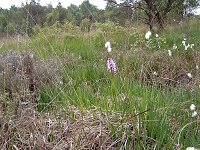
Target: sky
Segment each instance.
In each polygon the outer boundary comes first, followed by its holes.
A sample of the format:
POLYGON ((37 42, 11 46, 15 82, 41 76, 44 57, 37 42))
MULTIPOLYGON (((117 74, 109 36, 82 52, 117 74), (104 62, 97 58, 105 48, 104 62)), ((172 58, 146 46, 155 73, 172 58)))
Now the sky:
MULTIPOLYGON (((39 1, 41 5, 45 5, 50 3, 54 6, 52 7, 56 7, 59 2, 61 2, 62 6, 67 8, 70 4, 80 5, 84 0, 39 0, 39 1)), ((24 3, 28 2, 29 4, 30 0, 0 0, 0 7, 5 9, 6 8, 10 8, 11 5, 20 6, 21 6, 22 1, 24 3)), ((100 9, 104 9, 106 5, 106 2, 103 0, 89 0, 91 4, 92 4, 96 6, 100 9)), ((38 0, 34 0, 37 2, 38 2, 38 0)))

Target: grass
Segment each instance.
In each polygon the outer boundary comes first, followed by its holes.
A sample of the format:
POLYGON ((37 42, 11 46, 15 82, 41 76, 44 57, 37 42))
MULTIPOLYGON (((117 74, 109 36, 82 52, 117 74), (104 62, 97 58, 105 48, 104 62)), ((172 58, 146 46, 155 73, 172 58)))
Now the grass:
MULTIPOLYGON (((29 146, 32 148, 63 148, 68 143, 68 148, 75 149, 110 149, 184 149, 190 145, 200 149, 199 140, 200 129, 199 122, 199 116, 192 118, 189 107, 192 103, 196 105, 199 114, 200 103, 199 81, 199 71, 194 68, 196 61, 200 56, 192 54, 200 49, 199 41, 200 37, 199 22, 194 22, 189 24, 171 28, 168 29, 160 35, 159 39, 154 38, 150 41, 146 41, 143 37, 144 33, 133 31, 129 34, 126 30, 117 27, 114 31, 103 34, 103 29, 87 34, 63 32, 59 28, 55 31, 48 28, 20 44, 6 42, 1 49, 2 52, 11 49, 18 51, 25 50, 30 50, 35 52, 37 57, 36 61, 44 60, 48 65, 47 74, 50 74, 53 63, 59 69, 53 73, 60 77, 52 77, 52 83, 44 83, 38 88, 36 108, 32 108, 37 114, 36 119, 42 122, 37 121, 35 126, 20 122, 15 113, 13 119, 10 115, 3 116, 3 121, 0 128, 0 133, 4 133, 10 132, 5 141, 0 138, 0 144, 4 147, 14 148, 14 145, 19 148, 24 148, 29 146), (111 55, 116 62, 117 66, 117 72, 115 75, 106 71, 106 61, 111 55), (176 82, 171 85, 166 83, 162 78, 170 78, 174 80, 177 74, 185 74, 184 78, 180 80, 181 85, 176 84, 176 82), (187 37, 189 43, 194 43, 195 47, 185 52, 181 44, 183 36, 187 37), (105 39, 109 39, 114 49, 112 53, 108 54, 104 49, 105 39), (169 58, 167 51, 175 42, 178 47, 173 53, 173 57, 169 58), (32 130, 26 129, 22 132, 20 128, 21 123, 26 127, 31 126, 32 130), (194 76, 193 80, 188 79, 186 75, 190 70, 194 76), (31 133, 36 139, 36 141, 27 140, 27 136, 31 133), (7 124, 8 120, 12 120, 17 127, 7 124), (42 135, 43 130, 43 138, 48 140, 42 144, 40 139, 42 135), (71 133, 67 135, 64 134, 69 127, 71 133), (63 122, 67 122, 68 127, 65 130, 63 122), (158 76, 153 75, 153 71, 159 72, 158 76), (54 123, 49 123, 48 119, 53 120, 54 123), (47 126, 46 123, 52 125, 52 127, 47 126), (177 71, 181 69, 184 71, 177 71)), ((23 108, 26 110, 24 105, 18 104, 23 108)), ((19 100, 16 95, 15 101, 19 100)), ((22 116, 21 120, 26 119, 22 116)))

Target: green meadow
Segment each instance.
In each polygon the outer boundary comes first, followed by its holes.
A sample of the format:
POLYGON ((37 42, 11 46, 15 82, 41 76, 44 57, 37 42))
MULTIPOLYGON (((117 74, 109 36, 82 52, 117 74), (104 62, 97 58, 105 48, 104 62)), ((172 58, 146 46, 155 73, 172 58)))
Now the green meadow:
POLYGON ((34 35, 30 37, 20 36, 9 36, 1 39, 2 46, 0 48, 2 55, 7 55, 8 52, 14 53, 16 57, 23 53, 33 53, 32 63, 33 65, 32 69, 38 76, 32 77, 39 82, 34 82, 35 88, 31 96, 27 92, 26 85, 22 78, 16 83, 12 81, 10 86, 13 92, 12 100, 10 99, 9 92, 4 88, 8 79, 1 74, 1 80, 2 87, 0 109, 0 132, 3 137, 0 136, 0 146, 4 149, 117 149, 155 149, 160 150, 185 149, 188 147, 200 148, 200 50, 200 24, 199 20, 192 20, 175 26, 170 26, 161 32, 154 31, 149 39, 145 39, 145 35, 148 30, 135 28, 124 28, 110 22, 100 24, 95 24, 95 28, 88 32, 84 32, 68 23, 58 26, 47 27, 41 28, 36 26, 34 29, 34 35), (107 59, 111 57, 116 64, 116 73, 112 73, 107 70, 107 59), (108 52, 104 46, 107 41, 111 42, 112 52, 108 52), (182 42, 191 45, 186 50, 182 42), (195 110, 190 109, 191 103, 196 106, 195 110), (26 110, 30 109, 32 113, 26 110))

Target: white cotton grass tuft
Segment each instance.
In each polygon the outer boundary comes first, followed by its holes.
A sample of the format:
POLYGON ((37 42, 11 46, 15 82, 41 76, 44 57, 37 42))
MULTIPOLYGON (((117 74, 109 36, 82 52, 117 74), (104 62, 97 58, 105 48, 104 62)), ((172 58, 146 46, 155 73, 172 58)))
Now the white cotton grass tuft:
POLYGON ((182 42, 182 43, 185 48, 185 50, 188 50, 188 48, 193 48, 194 46, 194 44, 188 44, 190 43, 186 44, 186 38, 184 38, 182 42))
POLYGON ((193 111, 192 116, 193 118, 197 116, 198 115, 196 111, 193 111))
POLYGON ((173 49, 177 49, 177 45, 175 44, 173 44, 173 49))
POLYGON ((186 49, 190 48, 190 44, 186 45, 183 46, 185 46, 185 50, 188 50, 186 49))
POLYGON ((112 51, 111 45, 109 41, 108 40, 105 44, 105 47, 109 53, 110 52, 112 51))
POLYGON ((168 55, 171 56, 172 56, 172 54, 171 50, 168 50, 168 55))
POLYGON ((191 117, 193 118, 197 116, 198 114, 196 110, 196 106, 193 104, 190 105, 190 111, 191 109, 192 113, 191 117))
POLYGON ((193 48, 194 46, 194 44, 192 44, 191 43, 190 48, 193 48))
POLYGON ((190 105, 190 110, 193 111, 196 109, 196 106, 193 104, 190 105))
POLYGON ((187 75, 190 79, 191 78, 193 77, 191 73, 187 73, 187 75))
POLYGON ((111 47, 110 42, 108 40, 105 44, 105 48, 111 47))
POLYGON ((152 33, 150 32, 152 31, 148 31, 145 35, 146 40, 147 39, 150 39, 152 33))
POLYGON ((112 50, 111 46, 110 48, 109 46, 107 49, 108 52, 111 52, 112 50))
POLYGON ((182 41, 182 44, 185 46, 186 45, 186 41, 182 41))
POLYGON ((157 34, 155 34, 156 38, 158 38, 160 36, 157 34))

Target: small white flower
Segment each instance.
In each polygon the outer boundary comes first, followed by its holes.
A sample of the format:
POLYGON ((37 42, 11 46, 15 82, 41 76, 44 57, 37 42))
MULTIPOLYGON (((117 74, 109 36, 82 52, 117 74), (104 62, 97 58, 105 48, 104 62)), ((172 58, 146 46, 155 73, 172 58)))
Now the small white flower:
POLYGON ((192 117, 196 117, 198 115, 196 111, 195 110, 192 114, 192 117))
POLYGON ((190 78, 192 78, 192 74, 191 73, 187 73, 187 76, 190 78))
POLYGON ((145 35, 145 38, 148 39, 149 39, 152 33, 150 32, 152 31, 148 31, 145 35))
POLYGON ((156 77, 158 74, 155 70, 153 73, 156 77))
POLYGON ((172 54, 171 50, 168 50, 168 55, 171 56, 172 56, 172 54))
POLYGON ((197 150, 193 147, 187 147, 186 150, 197 150))
POLYGON ((156 38, 158 38, 160 36, 157 34, 155 34, 156 38))
POLYGON ((186 38, 182 39, 185 41, 186 41, 186 38))
POLYGON ((193 104, 191 104, 190 109, 192 111, 194 111, 196 108, 197 107, 193 104))
POLYGON ((173 44, 173 49, 177 49, 177 48, 176 44, 173 44))
POLYGON ((111 46, 110 48, 109 46, 107 49, 108 52, 111 52, 112 50, 111 46))

